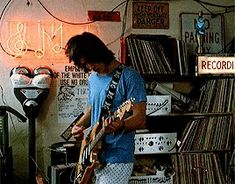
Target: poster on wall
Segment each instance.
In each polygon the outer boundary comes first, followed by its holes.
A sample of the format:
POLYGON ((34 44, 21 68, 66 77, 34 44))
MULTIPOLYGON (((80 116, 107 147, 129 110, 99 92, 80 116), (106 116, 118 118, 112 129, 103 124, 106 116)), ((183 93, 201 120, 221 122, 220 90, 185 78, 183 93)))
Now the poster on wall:
POLYGON ((169 5, 168 3, 156 2, 133 2, 132 24, 132 27, 138 29, 168 29, 169 27, 169 5))
MULTIPOLYGON (((203 13, 203 16, 205 20, 205 33, 203 45, 205 52, 205 54, 214 54, 219 53, 223 50, 224 46, 224 24, 223 17, 222 15, 218 15, 214 17, 213 17, 209 14, 203 13)), ((198 17, 198 13, 182 13, 180 14, 181 26, 181 40, 185 41, 187 43, 189 50, 190 53, 194 53, 197 51, 195 51, 197 46, 196 35, 195 24, 198 17)))
POLYGON ((88 84, 88 78, 89 74, 80 69, 73 65, 67 65, 67 64, 62 66, 58 74, 57 95, 58 122, 61 123, 66 123, 70 124, 77 116, 83 112, 85 112, 85 110, 87 106, 88 84))

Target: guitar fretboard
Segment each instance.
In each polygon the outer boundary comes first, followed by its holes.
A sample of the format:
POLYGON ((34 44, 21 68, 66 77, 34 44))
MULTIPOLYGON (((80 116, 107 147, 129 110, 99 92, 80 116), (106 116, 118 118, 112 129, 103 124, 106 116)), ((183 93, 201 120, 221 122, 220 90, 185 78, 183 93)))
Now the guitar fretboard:
MULTIPOLYGON (((96 135, 94 140, 90 143, 90 151, 92 151, 96 145, 105 133, 105 129, 103 126, 97 135, 96 135)), ((113 120, 117 118, 117 111, 114 112, 114 113, 110 118, 113 120)))
MULTIPOLYGON (((86 161, 88 161, 89 157, 90 157, 91 153, 97 144, 101 139, 105 133, 105 127, 102 125, 101 129, 99 131, 96 135, 94 139, 84 147, 84 150, 83 150, 81 155, 80 156, 79 162, 83 165, 85 165, 86 161)), ((112 121, 116 119, 117 118, 122 119, 125 113, 129 111, 131 107, 132 103, 134 99, 130 99, 122 104, 118 109, 118 110, 113 113, 109 118, 113 119, 112 120, 112 121)), ((100 122, 98 123, 103 123, 101 122, 100 122)))
POLYGON ((90 150, 91 152, 102 137, 103 136, 105 132, 105 128, 103 126, 102 128, 96 136, 94 140, 90 143, 90 150))

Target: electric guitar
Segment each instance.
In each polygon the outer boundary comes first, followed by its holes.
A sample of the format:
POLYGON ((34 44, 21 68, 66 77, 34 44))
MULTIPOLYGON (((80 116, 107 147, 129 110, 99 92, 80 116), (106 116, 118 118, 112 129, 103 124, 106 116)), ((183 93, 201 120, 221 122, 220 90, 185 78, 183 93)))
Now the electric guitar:
MULTIPOLYGON (((105 127, 102 126, 102 122, 97 122, 94 126, 89 135, 83 138, 81 145, 80 151, 79 160, 76 167, 76 180, 78 184, 87 184, 89 181, 92 175, 94 168, 98 167, 100 164, 99 165, 98 155, 99 151, 101 148, 101 140, 105 133, 105 127)), ((125 101, 110 117, 114 119, 118 118, 122 120, 126 112, 129 112, 133 104, 134 99, 130 99, 126 101, 125 101)))

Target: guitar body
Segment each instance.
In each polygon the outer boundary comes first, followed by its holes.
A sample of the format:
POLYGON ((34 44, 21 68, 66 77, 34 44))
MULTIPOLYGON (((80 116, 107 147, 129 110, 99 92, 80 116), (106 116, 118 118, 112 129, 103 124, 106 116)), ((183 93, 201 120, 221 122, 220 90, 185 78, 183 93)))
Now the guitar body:
MULTIPOLYGON (((94 126, 92 130, 89 134, 89 136, 84 136, 83 140, 82 141, 80 151, 79 160, 77 164, 76 180, 78 184, 88 184, 90 180, 93 173, 94 168, 96 168, 100 166, 99 159, 99 152, 101 149, 102 137, 104 136, 105 132, 105 127, 102 126, 102 123, 98 122, 94 126)), ((130 110, 132 105, 133 99, 130 99, 122 104, 114 113, 110 118, 116 119, 115 118, 123 119, 125 113, 129 111, 130 110)), ((84 135, 86 135, 85 132, 84 135)))
POLYGON ((90 137, 87 137, 83 138, 81 146, 79 162, 77 165, 77 176, 78 176, 77 180, 78 184, 88 184, 92 176, 94 169, 94 168, 98 167, 100 163, 99 164, 98 158, 98 154, 101 148, 101 141, 99 141, 93 149, 85 160, 84 159, 84 154, 86 154, 87 144, 88 146, 90 141, 91 142, 95 139, 98 132, 100 131, 101 127, 99 123, 97 123, 92 130, 89 136, 90 137), (84 167, 85 165, 85 169, 84 167), (82 163, 83 162, 85 163, 82 163))
MULTIPOLYGON (((79 177, 77 180, 78 184, 88 184, 90 181, 92 177, 92 175, 96 164, 95 162, 93 163, 84 170, 86 171, 82 171, 83 173, 83 175, 80 180, 79 177)), ((78 165, 77 166, 77 172, 81 172, 80 168, 78 168, 82 166, 78 165)))
POLYGON ((37 174, 36 177, 36 184, 45 184, 44 180, 42 176, 43 175, 37 174))

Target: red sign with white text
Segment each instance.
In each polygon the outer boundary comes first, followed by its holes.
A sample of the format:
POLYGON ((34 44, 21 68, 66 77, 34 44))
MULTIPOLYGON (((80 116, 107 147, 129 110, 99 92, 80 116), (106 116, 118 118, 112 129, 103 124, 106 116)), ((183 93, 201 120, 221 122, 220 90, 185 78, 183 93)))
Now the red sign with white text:
POLYGON ((90 21, 105 21, 120 22, 121 20, 120 16, 120 12, 116 11, 88 11, 88 16, 90 21))

